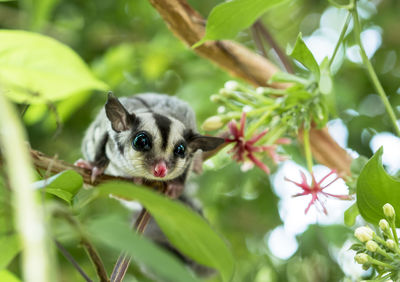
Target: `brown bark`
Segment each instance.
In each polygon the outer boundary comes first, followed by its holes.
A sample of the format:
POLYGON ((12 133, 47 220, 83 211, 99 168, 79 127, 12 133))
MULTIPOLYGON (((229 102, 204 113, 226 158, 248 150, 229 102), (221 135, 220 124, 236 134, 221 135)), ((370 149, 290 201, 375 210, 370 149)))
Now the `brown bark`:
MULTIPOLYGON (((250 83, 255 86, 265 86, 272 75, 278 71, 279 69, 265 58, 259 55, 240 44, 232 41, 225 40, 223 41, 210 41, 193 50, 198 54, 208 59, 234 76, 242 79, 250 83)), ((199 41, 205 35, 205 21, 200 14, 196 11, 184 0, 148 0, 152 5, 158 11, 174 34, 189 46, 199 41)), ((316 129, 312 129, 310 139, 314 157, 318 162, 338 171, 341 176, 350 175, 351 157, 332 138, 326 129, 320 130, 316 129)), ((272 84, 271 87, 280 88, 285 88, 286 84, 272 84)))

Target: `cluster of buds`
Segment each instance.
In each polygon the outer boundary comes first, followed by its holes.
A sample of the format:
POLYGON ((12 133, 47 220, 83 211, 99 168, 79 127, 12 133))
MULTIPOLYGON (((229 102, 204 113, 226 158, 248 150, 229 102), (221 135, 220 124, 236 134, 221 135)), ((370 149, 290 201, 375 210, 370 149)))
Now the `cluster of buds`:
POLYGON ((228 129, 226 136, 225 141, 234 145, 230 152, 234 160, 242 164, 244 169, 250 168, 256 166, 268 174, 270 173, 269 167, 259 159, 264 155, 268 156, 275 164, 286 159, 284 156, 279 155, 276 151, 279 145, 291 143, 289 139, 280 137, 286 130, 281 127, 275 127, 279 130, 270 130, 265 128, 265 124, 269 124, 271 120, 274 116, 273 111, 276 107, 276 100, 266 97, 259 91, 245 87, 235 81, 228 81, 219 92, 211 97, 211 101, 221 104, 221 108, 218 115, 208 118, 202 125, 203 130, 210 131, 219 129, 226 125, 228 129), (251 127, 245 128, 246 124, 246 120, 251 120, 251 127))
POLYGON ((395 224, 395 211, 392 205, 386 203, 383 207, 383 211, 385 218, 379 221, 379 230, 377 233, 367 226, 360 227, 355 230, 354 235, 362 244, 353 244, 352 249, 357 251, 355 257, 355 261, 363 266, 364 269, 366 270, 372 267, 376 272, 376 281, 388 281, 392 280, 397 281, 400 279, 400 254, 399 241, 397 235, 395 224))

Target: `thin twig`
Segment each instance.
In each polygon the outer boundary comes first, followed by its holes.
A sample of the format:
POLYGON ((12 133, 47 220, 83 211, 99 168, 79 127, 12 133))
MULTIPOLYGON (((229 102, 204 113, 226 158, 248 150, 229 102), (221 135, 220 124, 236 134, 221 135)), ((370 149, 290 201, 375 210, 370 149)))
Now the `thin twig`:
POLYGON ((259 29, 258 30, 257 25, 253 24, 253 26, 251 28, 252 35, 254 40, 254 42, 258 50, 262 53, 265 58, 267 58, 267 54, 264 47, 262 40, 260 36, 259 29))
POLYGON ((56 129, 55 133, 54 133, 52 138, 55 139, 56 139, 61 132, 63 127, 63 124, 60 116, 58 113, 57 107, 53 103, 49 102, 47 105, 48 109, 54 114, 56 122, 56 129))
MULTIPOLYGON (((118 258, 111 275, 110 280, 112 282, 121 282, 123 279, 130 264, 131 260, 131 256, 125 252, 122 252, 118 258)), ((143 207, 133 226, 138 234, 143 234, 148 223, 151 217, 150 213, 143 207)), ((162 181, 158 187, 164 195, 167 191, 167 184, 162 181)))
POLYGON ((286 55, 282 50, 268 30, 263 23, 259 20, 253 25, 259 30, 259 31, 263 36, 263 37, 271 47, 276 53, 288 73, 294 73, 292 66, 286 55))
POLYGON ((89 278, 89 277, 80 266, 70 253, 64 248, 60 242, 54 239, 55 244, 58 249, 63 255, 74 267, 81 275, 87 282, 92 282, 93 280, 89 278))
POLYGON ((100 256, 99 255, 94 247, 88 239, 84 237, 81 238, 81 243, 85 249, 89 256, 96 269, 96 272, 101 282, 108 282, 108 277, 103 263, 100 256))
POLYGON ((79 221, 74 218, 70 213, 63 209, 59 208, 53 211, 54 216, 59 216, 63 218, 76 230, 80 237, 80 241, 81 243, 95 267, 98 276, 101 282, 109 282, 108 277, 103 263, 95 248, 91 243, 85 236, 80 225, 79 221))

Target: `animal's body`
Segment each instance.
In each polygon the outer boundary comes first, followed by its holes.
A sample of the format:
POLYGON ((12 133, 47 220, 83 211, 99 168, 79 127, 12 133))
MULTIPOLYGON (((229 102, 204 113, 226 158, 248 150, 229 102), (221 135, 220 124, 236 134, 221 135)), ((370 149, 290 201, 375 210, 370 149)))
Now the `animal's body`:
MULTIPOLYGON (((199 150, 207 151, 214 149, 223 143, 224 139, 214 137, 204 136, 197 133, 195 114, 188 104, 176 98, 166 95, 150 93, 137 95, 118 99, 110 93, 105 108, 101 110, 86 132, 82 145, 82 151, 86 161, 79 160, 76 165, 92 169, 93 177, 103 172, 112 175, 138 179, 166 181, 171 189, 176 190, 168 193, 173 196, 178 197, 183 187, 195 153, 199 150)), ((167 240, 153 220, 148 225, 145 234, 161 245, 175 253, 195 270, 202 273, 209 273, 210 269, 196 264, 183 256, 169 244, 167 240)), ((195 209, 190 200, 181 197, 180 200, 190 207, 195 209)))

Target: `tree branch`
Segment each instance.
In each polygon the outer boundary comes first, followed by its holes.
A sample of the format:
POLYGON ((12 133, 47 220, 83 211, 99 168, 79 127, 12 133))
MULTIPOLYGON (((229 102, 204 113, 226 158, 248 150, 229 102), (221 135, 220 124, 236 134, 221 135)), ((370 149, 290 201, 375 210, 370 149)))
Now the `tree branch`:
MULTIPOLYGON (((265 86, 272 75, 276 73, 279 69, 273 64, 266 59, 238 43, 232 41, 224 40, 222 41, 209 41, 193 50, 198 54, 208 59, 228 72, 233 76, 241 78, 255 86, 265 86)), ((191 7, 186 0, 148 0, 152 5, 158 11, 174 34, 189 46, 199 41, 205 35, 205 21, 200 14, 191 7)), ((313 128, 310 132, 310 138, 313 155, 318 162, 336 170, 340 176, 350 175, 351 158, 344 149, 335 142, 326 129, 320 130, 313 128)), ((288 85, 275 83, 268 86, 283 89, 288 85)))

